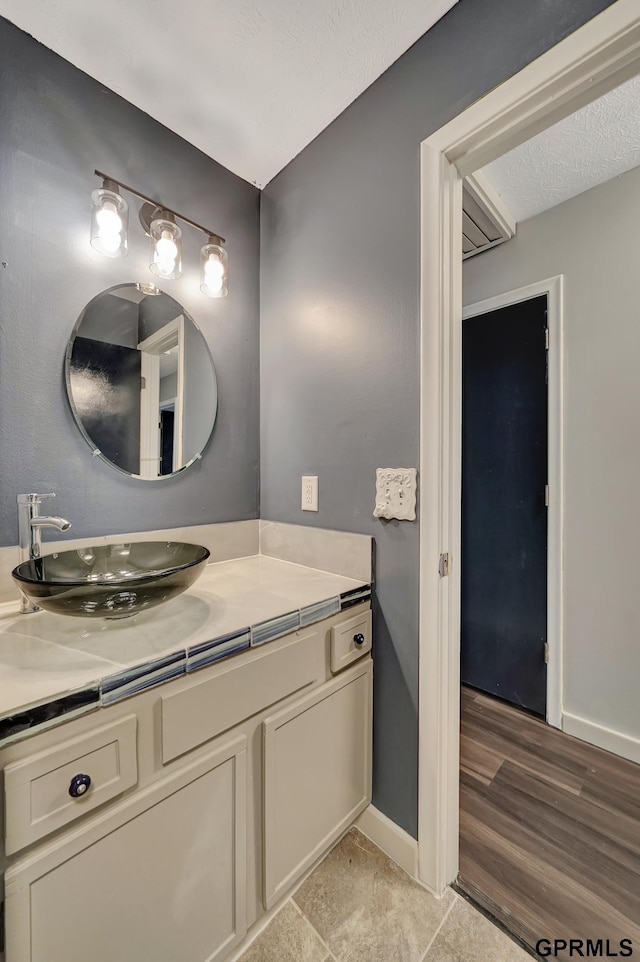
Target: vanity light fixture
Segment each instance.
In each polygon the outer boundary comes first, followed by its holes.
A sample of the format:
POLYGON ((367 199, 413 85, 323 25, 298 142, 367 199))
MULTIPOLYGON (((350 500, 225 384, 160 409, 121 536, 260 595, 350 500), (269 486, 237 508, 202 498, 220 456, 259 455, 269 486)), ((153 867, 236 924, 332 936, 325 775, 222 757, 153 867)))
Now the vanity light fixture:
POLYGON ((152 283, 137 282, 135 286, 139 292, 147 296, 158 296, 162 293, 159 288, 152 283))
POLYGON ((92 192, 91 199, 91 228, 90 243, 95 249, 109 257, 118 257, 127 255, 128 204, 118 191, 118 184, 108 178, 103 178, 103 187, 92 192))
MULTIPOLYGON (((224 238, 187 217, 96 169, 94 174, 103 179, 103 188, 92 192, 91 245, 102 253, 114 257, 127 253, 128 206, 119 191, 123 190, 144 201, 139 213, 140 223, 151 239, 151 253, 149 266, 152 273, 164 279, 176 279, 182 276, 182 228, 175 222, 177 218, 207 235, 208 241, 201 249, 201 291, 214 299, 228 295, 228 254, 224 247, 224 238)), ((138 289, 144 293, 159 294, 160 290, 153 284, 138 284, 138 289)))
POLYGON ((208 243, 201 248, 201 291, 211 298, 219 298, 228 295, 228 255, 221 244, 220 238, 216 235, 210 235, 208 243))

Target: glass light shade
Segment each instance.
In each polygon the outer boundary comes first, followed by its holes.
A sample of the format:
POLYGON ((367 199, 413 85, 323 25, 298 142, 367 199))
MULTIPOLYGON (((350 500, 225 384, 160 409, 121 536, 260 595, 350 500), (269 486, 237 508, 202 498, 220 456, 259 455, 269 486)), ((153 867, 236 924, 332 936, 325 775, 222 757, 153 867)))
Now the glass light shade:
POLYGON ((103 187, 92 192, 91 199, 91 227, 90 242, 92 247, 104 255, 111 257, 119 257, 127 255, 128 205, 122 196, 114 190, 103 187))
POLYGON ((151 253, 150 270, 156 275, 165 279, 176 279, 182 276, 181 264, 182 252, 182 231, 179 226, 172 221, 165 218, 160 217, 152 221, 150 226, 151 244, 151 253))
POLYGON ((201 291, 210 297, 215 298, 225 297, 228 293, 228 253, 220 244, 209 242, 201 248, 201 291))

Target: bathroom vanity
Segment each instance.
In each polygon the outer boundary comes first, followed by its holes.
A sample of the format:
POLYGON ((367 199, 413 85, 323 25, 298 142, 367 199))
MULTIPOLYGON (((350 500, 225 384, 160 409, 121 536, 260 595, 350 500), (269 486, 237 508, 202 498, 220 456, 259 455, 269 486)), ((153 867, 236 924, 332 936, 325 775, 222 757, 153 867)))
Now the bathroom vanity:
POLYGON ((48 701, 31 708, 16 703, 13 717, 4 709, 4 744, 0 749, 3 773, 6 962, 139 962, 211 962, 224 959, 244 939, 249 928, 286 895, 369 803, 371 788, 372 682, 370 585, 271 559, 249 559, 210 566, 197 587, 145 616, 97 628, 45 613, 30 616, 4 630, 44 635, 69 651, 89 653, 100 676, 82 690, 99 693, 96 703, 71 702, 63 712, 68 695, 52 692, 48 701), (120 654, 127 637, 139 639, 138 659, 107 674, 99 659, 120 654), (200 611, 197 627, 184 619, 186 637, 165 649, 159 640, 190 606, 200 611))

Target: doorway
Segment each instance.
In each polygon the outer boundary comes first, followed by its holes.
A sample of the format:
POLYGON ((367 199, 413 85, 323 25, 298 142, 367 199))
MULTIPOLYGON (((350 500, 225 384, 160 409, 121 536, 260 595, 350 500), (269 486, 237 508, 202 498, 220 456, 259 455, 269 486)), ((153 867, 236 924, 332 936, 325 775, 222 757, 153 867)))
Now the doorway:
POLYGON ((423 522, 421 526, 419 822, 419 878, 440 894, 458 873, 459 805, 460 633, 461 455, 461 378, 462 340, 461 273, 462 179, 640 71, 640 16, 633 0, 619 1, 424 141, 421 150, 422 195, 421 376, 421 501, 423 522))
POLYGON ((160 407, 160 442, 161 460, 160 475, 170 475, 176 469, 175 464, 174 452, 175 448, 175 414, 176 398, 166 402, 161 402, 160 407))
POLYGON ((140 433, 140 478, 154 479, 173 473, 183 465, 185 337, 184 315, 180 314, 137 345, 141 354, 143 387, 141 394, 140 433))
MULTIPOLYGON (((575 167, 593 176, 588 190, 577 190, 573 182, 570 197, 557 195, 553 173, 546 171, 537 179, 537 210, 525 214, 521 180, 512 192, 498 171, 522 169, 522 157, 549 145, 569 125, 576 129, 585 114, 603 113, 613 101, 632 107, 640 82, 636 78, 481 170, 483 175, 507 203, 518 228, 510 242, 463 262, 463 303, 474 304, 489 293, 514 287, 545 269, 562 269, 565 280, 564 448, 566 475, 564 546, 563 646, 562 731, 555 731, 528 714, 484 694, 462 689, 460 783, 460 866, 457 886, 532 946, 552 932, 556 938, 640 940, 639 918, 640 852, 636 844, 640 827, 639 786, 637 698, 629 679, 637 678, 640 658, 627 639, 637 633, 625 623, 637 591, 619 576, 622 568, 635 569, 636 544, 629 525, 640 480, 640 463, 620 428, 640 404, 634 359, 640 346, 633 247, 637 213, 640 208, 640 169, 634 152, 629 169, 618 174, 598 165, 599 183, 590 162, 580 164, 574 143, 575 167), (608 583, 599 563, 609 544, 615 545, 618 566, 615 579, 608 583), (597 338, 603 317, 608 317, 606 345, 597 338), (581 731, 572 730, 571 721, 576 714, 584 721, 581 731), (606 390, 600 390, 603 371, 612 371, 606 390), (598 246, 594 233, 607 238, 598 246)), ((612 149, 627 144, 609 121, 585 126, 590 145, 599 131, 612 149)), ((537 157, 525 177, 533 189, 537 157)), ((463 359, 466 322, 462 320, 463 359)))
MULTIPOLYGON (((563 346, 564 338, 563 301, 564 277, 556 275, 468 305, 462 312, 462 335, 461 352, 464 360, 464 342, 467 325, 492 317, 517 319, 526 306, 535 314, 537 308, 545 313, 543 333, 533 331, 535 360, 540 403, 546 407, 546 449, 543 453, 530 451, 528 456, 541 472, 546 459, 546 478, 534 478, 534 469, 529 465, 522 479, 529 501, 528 511, 537 518, 538 551, 546 537, 546 585, 536 582, 535 598, 526 585, 515 583, 512 605, 517 605, 517 589, 530 601, 542 606, 543 616, 537 632, 546 638, 542 646, 543 671, 538 674, 537 687, 538 709, 523 699, 506 696, 494 686, 480 684, 467 674, 463 663, 465 644, 473 627, 464 623, 464 566, 470 563, 462 554, 461 603, 461 682, 536 712, 555 728, 562 726, 563 645, 563 583, 564 579, 563 530, 564 501, 563 436, 564 407, 563 400, 563 346), (540 391, 542 377, 545 383, 540 391)), ((502 618, 502 585, 494 578, 494 620, 499 623, 502 618)), ((532 622, 524 616, 520 627, 530 646, 538 648, 538 667, 540 650, 531 640, 532 622)), ((524 527, 510 550, 526 550, 529 533, 524 527)), ((500 517, 504 507, 498 491, 493 493, 496 514, 500 517)), ((492 411, 486 411, 490 431, 496 430, 492 411)), ((464 536, 464 493, 462 493, 461 543, 464 536)), ((508 363, 510 347, 506 342, 501 348, 508 363)), ((493 386, 499 396, 504 387, 498 379, 493 386)), ((464 411, 461 416, 462 448, 464 453, 464 411)), ((464 400, 464 363, 461 372, 461 392, 464 400)), ((461 462, 461 475, 464 479, 465 465, 461 462)), ((502 461, 502 450, 498 450, 497 460, 502 461)), ((474 328, 481 337, 483 327, 474 328)), ((467 341, 468 351, 473 348, 472 341, 467 341)), ((545 425, 541 424, 538 430, 545 433, 545 425)), ((516 675, 523 675, 516 665, 516 675)), ((508 369, 505 374, 507 386, 509 374, 508 369)), ((522 566, 517 558, 516 570, 522 566)), ((498 404, 498 425, 501 418, 498 404)), ((477 564, 484 564, 480 555, 477 564)), ((479 512, 485 511, 483 501, 479 512)))
POLYGON ((484 312, 465 311, 462 335, 462 484, 461 683, 497 697, 546 718, 548 430, 547 347, 547 296, 543 294, 484 312))

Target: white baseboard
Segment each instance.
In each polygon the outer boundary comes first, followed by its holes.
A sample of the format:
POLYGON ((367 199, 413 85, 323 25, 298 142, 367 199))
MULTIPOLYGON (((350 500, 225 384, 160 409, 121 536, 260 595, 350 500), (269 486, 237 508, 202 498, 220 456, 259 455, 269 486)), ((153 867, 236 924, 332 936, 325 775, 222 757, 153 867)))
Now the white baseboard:
POLYGON ((418 862, 418 844, 415 839, 372 805, 369 805, 356 821, 355 826, 413 878, 417 880, 418 862))
POLYGON ((640 739, 634 738, 575 715, 564 712, 562 718, 562 730, 589 743, 637 763, 640 763, 640 739))

